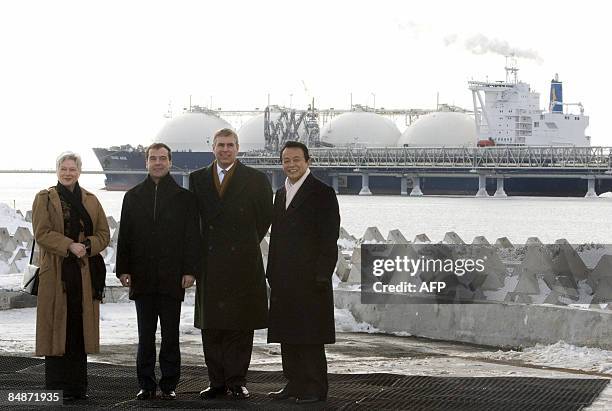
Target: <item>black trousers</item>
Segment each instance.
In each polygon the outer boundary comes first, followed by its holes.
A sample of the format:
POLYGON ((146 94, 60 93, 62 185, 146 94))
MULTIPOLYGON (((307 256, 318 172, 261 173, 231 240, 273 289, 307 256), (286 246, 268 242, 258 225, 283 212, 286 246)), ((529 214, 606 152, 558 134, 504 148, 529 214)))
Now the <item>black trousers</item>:
POLYGON ((67 261, 62 267, 64 284, 67 298, 67 314, 65 354, 61 356, 45 356, 45 388, 49 390, 63 390, 65 395, 72 395, 79 396, 87 393, 87 357, 84 346, 82 303, 82 286, 80 269, 76 261, 67 261))
POLYGON ((323 399, 327 398, 328 389, 327 368, 324 346, 323 344, 289 344, 281 343, 281 347, 283 374, 288 381, 287 389, 290 394, 298 397, 311 396, 315 396, 323 399))
POLYGON ((246 377, 251 358, 254 330, 228 330, 206 329, 202 331, 202 338, 204 354, 209 378, 210 385, 214 387, 231 387, 235 386, 246 385, 246 377))
POLYGON ((159 356, 159 362, 162 376, 159 382, 160 389, 165 392, 175 390, 180 378, 180 368, 181 360, 179 342, 179 330, 181 306, 181 301, 164 295, 152 294, 139 297, 135 302, 137 313, 138 333, 139 339, 137 357, 137 376, 140 389, 156 390, 157 382, 155 374, 156 352, 156 334, 158 318, 161 326, 161 346, 159 356))

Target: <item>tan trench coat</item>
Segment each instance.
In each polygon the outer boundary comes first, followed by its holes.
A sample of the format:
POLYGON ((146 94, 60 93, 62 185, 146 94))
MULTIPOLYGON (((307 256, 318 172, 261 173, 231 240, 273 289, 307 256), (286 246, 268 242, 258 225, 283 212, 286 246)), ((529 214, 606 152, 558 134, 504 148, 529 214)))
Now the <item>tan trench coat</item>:
MULTIPOLYGON (((73 241, 64 235, 64 223, 60 199, 55 187, 37 193, 33 204, 32 221, 35 239, 40 249, 40 265, 36 329, 36 356, 60 356, 65 354, 67 311, 67 301, 61 278, 62 259, 69 254, 68 247, 73 241)), ((99 353, 99 300, 93 300, 88 258, 83 258, 85 264, 81 267, 82 279, 84 344, 86 353, 99 353)), ((94 231, 92 236, 88 237, 91 242, 91 256, 96 255, 106 248, 109 243, 110 233, 105 213, 97 197, 82 188, 82 202, 92 219, 94 231)))

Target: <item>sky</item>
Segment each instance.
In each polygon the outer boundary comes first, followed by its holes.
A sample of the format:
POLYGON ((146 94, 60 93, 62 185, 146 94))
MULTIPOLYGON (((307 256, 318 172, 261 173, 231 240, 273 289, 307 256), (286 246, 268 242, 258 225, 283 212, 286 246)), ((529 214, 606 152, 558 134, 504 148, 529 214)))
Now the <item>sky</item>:
POLYGON ((313 97, 318 108, 349 109, 352 93, 352 103, 389 108, 435 108, 437 92, 440 102, 473 108, 467 80, 504 80, 505 53, 512 52, 518 56, 519 78, 541 94, 540 107, 547 107, 550 80, 556 72, 564 83, 565 102, 582 102, 591 124, 587 131, 594 145, 612 145, 612 138, 606 125, 606 87, 610 58, 602 39, 612 38, 605 2, 470 1, 440 1, 418 2, 381 0, 375 1, 181 1, 0 1, 0 134, 6 153, 1 169, 30 168, 54 168, 55 156, 66 149, 82 153, 85 169, 100 169, 90 147, 124 144, 149 144, 163 124, 170 104, 175 116, 191 103, 225 109, 263 109, 270 95, 270 103, 304 108, 313 97))

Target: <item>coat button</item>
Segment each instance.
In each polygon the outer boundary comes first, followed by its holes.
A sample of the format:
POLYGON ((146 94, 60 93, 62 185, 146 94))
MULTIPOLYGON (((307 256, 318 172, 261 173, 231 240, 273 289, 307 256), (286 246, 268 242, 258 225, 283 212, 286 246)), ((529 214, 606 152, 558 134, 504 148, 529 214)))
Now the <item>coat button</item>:
POLYGON ((235 251, 235 247, 233 246, 231 246, 231 251, 235 251))
POLYGON ((207 248, 209 249, 207 250, 212 251, 213 247, 212 245, 207 248))
POLYGON ((213 225, 210 225, 209 228, 211 230, 215 229, 214 228, 213 225))

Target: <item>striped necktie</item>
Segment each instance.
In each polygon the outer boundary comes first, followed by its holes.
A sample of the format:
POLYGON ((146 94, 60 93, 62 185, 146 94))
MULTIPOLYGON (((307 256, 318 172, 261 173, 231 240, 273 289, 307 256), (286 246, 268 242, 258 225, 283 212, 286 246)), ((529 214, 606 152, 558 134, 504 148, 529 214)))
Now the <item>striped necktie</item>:
POLYGON ((227 170, 223 169, 222 168, 221 172, 218 177, 219 177, 219 181, 221 185, 222 184, 227 172, 227 170))

